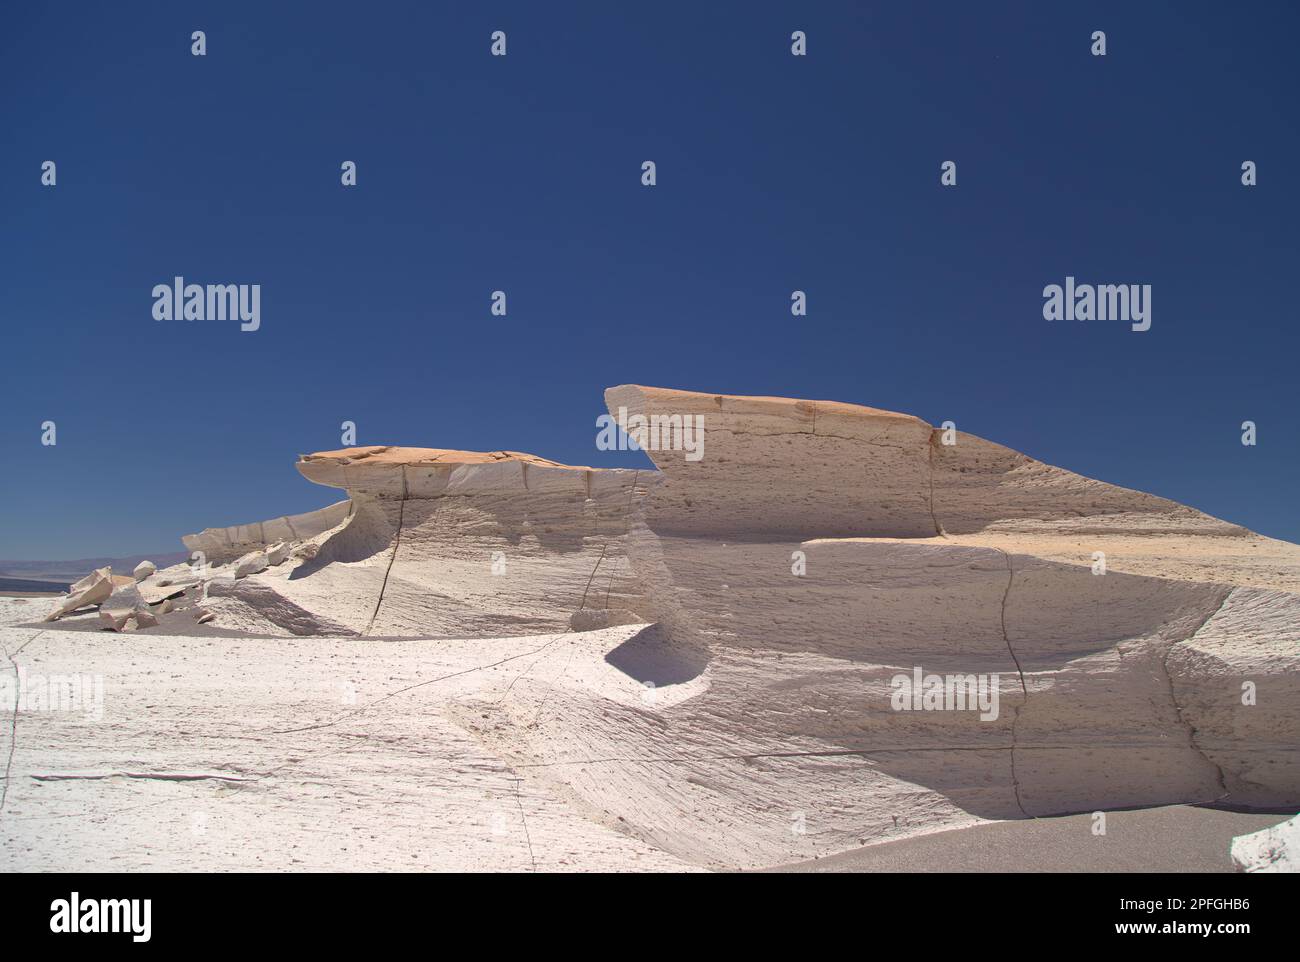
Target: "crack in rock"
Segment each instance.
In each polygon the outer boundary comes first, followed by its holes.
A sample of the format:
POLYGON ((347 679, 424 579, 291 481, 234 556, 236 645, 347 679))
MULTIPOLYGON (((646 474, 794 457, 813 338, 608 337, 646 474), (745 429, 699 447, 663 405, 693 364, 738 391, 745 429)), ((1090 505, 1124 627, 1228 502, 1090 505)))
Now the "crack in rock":
POLYGON ((1208 802, 1218 802, 1232 794, 1226 783, 1226 776, 1221 766, 1210 758, 1196 741, 1196 728, 1184 717, 1183 710, 1176 697, 1173 681, 1168 665, 1168 660, 1175 647, 1192 639, 1225 607, 1232 594, 1232 590, 1227 590, 1222 600, 1199 624, 1184 637, 1171 641, 1166 647, 1160 662, 1168 688, 1169 697, 1179 723, 1186 729, 1189 747, 1209 766, 1214 770, 1216 781, 1222 793, 1208 802))
POLYGON ((1015 754, 1017 747, 1017 737, 1016 732, 1021 710, 1027 702, 1028 693, 1023 670, 1009 637, 1006 620, 1006 608, 1014 577, 1014 570, 1011 556, 1001 549, 994 549, 1002 552, 1007 564, 1008 577, 1001 603, 1001 628, 1004 641, 1016 667, 1022 691, 1022 703, 1013 709, 1011 729, 1011 744, 1009 751, 1012 785, 1017 805, 1026 817, 1031 817, 1024 807, 1015 766, 1015 754))
POLYGON ((227 782, 253 782, 261 779, 238 776, 230 776, 213 773, 170 773, 113 771, 102 773, 63 773, 31 774, 29 778, 41 782, 70 781, 95 781, 116 778, 181 782, 211 780, 227 782))
POLYGON ((405 465, 401 465, 401 470, 403 489, 402 497, 399 501, 399 518, 393 544, 393 549, 388 562, 375 607, 365 633, 369 634, 373 629, 380 610, 391 571, 399 550, 404 519, 404 510, 409 492, 405 465))
POLYGON ((16 739, 18 715, 20 698, 19 691, 21 684, 19 669, 16 658, 31 643, 44 634, 47 629, 43 629, 38 631, 11 654, 5 651, 5 656, 12 666, 15 677, 15 696, 11 721, 10 744, 4 771, 3 783, 0 787, 0 812, 3 812, 11 779, 11 770, 16 748, 16 739))

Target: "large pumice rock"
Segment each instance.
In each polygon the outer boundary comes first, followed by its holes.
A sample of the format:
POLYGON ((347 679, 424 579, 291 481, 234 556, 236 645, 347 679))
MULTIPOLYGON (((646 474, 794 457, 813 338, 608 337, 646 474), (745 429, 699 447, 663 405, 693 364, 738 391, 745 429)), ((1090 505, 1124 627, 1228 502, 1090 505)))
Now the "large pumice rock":
POLYGON ((348 491, 327 529, 270 538, 264 529, 208 537, 217 547, 250 546, 254 562, 212 572, 193 598, 192 617, 215 630, 273 634, 499 638, 546 632, 546 664, 530 662, 489 698, 457 708, 457 721, 562 797, 689 861, 723 868, 778 864, 970 822, 1183 802, 1300 809, 1300 550, 1179 504, 1066 472, 965 432, 944 431, 910 415, 837 402, 709 394, 625 385, 606 392, 614 419, 643 418, 653 470, 604 470, 563 465, 528 454, 378 446, 304 455, 297 468, 309 480, 348 491), (968 680, 992 701, 947 701, 968 680), (705 433, 690 447, 670 443, 699 418, 705 433), (280 542, 295 544, 279 566, 280 542))
MULTIPOLYGON (((684 856, 719 865, 769 864, 981 818, 1010 818, 1177 802, 1218 802, 1254 806, 1300 805, 1300 656, 1292 640, 1299 626, 1300 550, 1162 498, 1074 475, 968 434, 944 432, 908 415, 834 402, 708 394, 625 385, 606 392, 607 408, 617 421, 638 416, 663 428, 702 416, 705 434, 700 458, 673 444, 647 446, 663 480, 650 487, 624 543, 650 615, 668 628, 671 645, 655 658, 671 666, 703 663, 708 685, 648 722, 642 713, 548 692, 545 718, 522 714, 512 734, 540 756, 607 759, 597 770, 560 766, 554 773, 562 788, 684 856), (986 717, 962 707, 899 702, 900 682, 922 677, 996 679, 1000 704, 986 717), (675 763, 656 766, 669 727, 675 763), (1242 700, 1246 685, 1269 693, 1268 703, 1242 700), (807 833, 791 833, 788 818, 807 819, 807 833)), ((691 672, 670 667, 660 673, 689 679, 691 672)))
POLYGON ((102 604, 113 594, 114 584, 110 566, 95 570, 69 587, 69 594, 63 598, 53 612, 46 616, 45 621, 54 621, 82 607, 102 604))

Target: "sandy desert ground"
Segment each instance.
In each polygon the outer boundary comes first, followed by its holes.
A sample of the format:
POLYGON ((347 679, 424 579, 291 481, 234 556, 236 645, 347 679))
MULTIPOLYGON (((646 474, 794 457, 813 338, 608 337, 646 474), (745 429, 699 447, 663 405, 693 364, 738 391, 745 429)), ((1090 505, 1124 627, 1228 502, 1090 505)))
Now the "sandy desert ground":
POLYGON ((80 711, 23 711, 0 737, 0 758, 8 758, 9 787, 0 824, 0 859, 13 870, 450 870, 687 869, 691 866, 619 830, 617 816, 579 808, 540 786, 531 773, 547 759, 517 766, 469 734, 457 720, 461 714, 502 708, 542 717, 555 690, 597 691, 614 702, 638 704, 645 688, 607 662, 604 655, 638 634, 637 628, 474 641, 199 637, 9 628, 52 604, 45 600, 2 599, 5 654, 32 676, 103 676, 103 718, 96 720, 91 705, 80 711))
MULTIPOLYGON (((608 661, 609 653, 640 645, 641 627, 486 641, 329 639, 255 637, 239 639, 149 635, 148 652, 139 651, 141 636, 10 627, 51 603, 45 599, 0 600, 5 653, 29 673, 43 675, 99 674, 105 679, 103 710, 23 712, 0 739, 12 783, 0 821, 0 855, 10 871, 266 870, 349 871, 487 870, 508 871, 693 871, 701 868, 636 839, 615 815, 566 802, 534 770, 603 764, 563 758, 516 765, 465 733, 456 718, 477 704, 492 712, 508 701, 517 712, 543 715, 556 686, 635 703, 646 698, 644 685, 608 661)), ((1110 813, 1107 835, 1095 835, 1090 815, 994 822, 888 842, 777 868, 796 871, 1231 871, 1230 838, 1265 828, 1286 817, 1279 813, 1246 813, 1174 807, 1110 813)), ((691 769, 701 778, 730 760, 663 761, 659 766, 691 769)), ((786 812, 772 815, 786 829, 786 812)))

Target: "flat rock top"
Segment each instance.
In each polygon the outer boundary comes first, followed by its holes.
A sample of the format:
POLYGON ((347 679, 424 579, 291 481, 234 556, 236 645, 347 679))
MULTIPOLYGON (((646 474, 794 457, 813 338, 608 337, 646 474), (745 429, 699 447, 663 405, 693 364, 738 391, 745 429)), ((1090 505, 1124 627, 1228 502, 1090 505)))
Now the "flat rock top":
POLYGON ((606 400, 626 397, 628 392, 638 392, 646 399, 664 407, 678 405, 701 411, 704 405, 711 405, 718 411, 732 413, 760 413, 768 415, 787 414, 796 418, 811 414, 814 408, 818 413, 875 419, 897 419, 901 421, 920 422, 914 415, 841 401, 804 399, 770 396, 753 396, 700 392, 632 384, 625 384, 606 390, 606 400))
POLYGON ((523 452, 507 451, 478 452, 449 449, 397 446, 360 446, 331 451, 318 452, 300 456, 303 462, 333 462, 343 465, 358 464, 399 466, 432 464, 451 465, 472 465, 511 461, 555 468, 578 470, 591 470, 585 467, 566 465, 523 452))

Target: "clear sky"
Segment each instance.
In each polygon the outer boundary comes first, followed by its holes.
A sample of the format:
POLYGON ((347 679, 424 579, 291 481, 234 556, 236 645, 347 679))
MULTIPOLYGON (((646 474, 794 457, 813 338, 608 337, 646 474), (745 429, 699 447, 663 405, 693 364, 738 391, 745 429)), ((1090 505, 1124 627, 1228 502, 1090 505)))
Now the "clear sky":
POLYGON ((1270 535, 1300 541, 1297 332, 1300 13, 1292 3, 346 3, 7 4, 0 16, 0 227, 4 363, 0 371, 0 558, 61 558, 179 549, 181 533, 316 508, 337 498, 293 470, 298 453, 340 447, 340 422, 356 421, 359 443, 522 450, 574 464, 644 464, 644 455, 595 450, 603 387, 623 383, 853 401, 944 421, 1079 473, 1173 498, 1270 535), (261 284, 261 330, 246 334, 232 321, 154 321, 151 289, 179 274, 191 282, 261 284), (1044 321, 1042 289, 1065 281, 1152 285, 1152 329, 1137 334, 1121 321, 1044 321), (490 293, 507 292, 508 316, 490 316, 490 293), (507 32, 507 56, 490 56, 490 33, 507 32), (790 315, 794 289, 807 291, 808 316, 790 315), (790 55, 792 31, 807 32, 807 57, 790 55), (943 161, 957 162, 957 187, 939 184, 943 161), (357 187, 340 185, 340 164, 357 163, 357 187), (1258 445, 1240 444, 1242 421, 1257 422, 1258 445), (1091 56, 1093 30, 1107 32, 1107 56, 1091 56), (207 56, 191 56, 192 31, 206 31, 207 56), (57 186, 41 186, 43 161, 57 162, 57 186), (1257 163, 1258 186, 1240 184, 1244 160, 1257 163), (644 160, 657 163, 657 186, 641 186, 644 160), (45 420, 57 423, 57 445, 40 444, 45 420))

